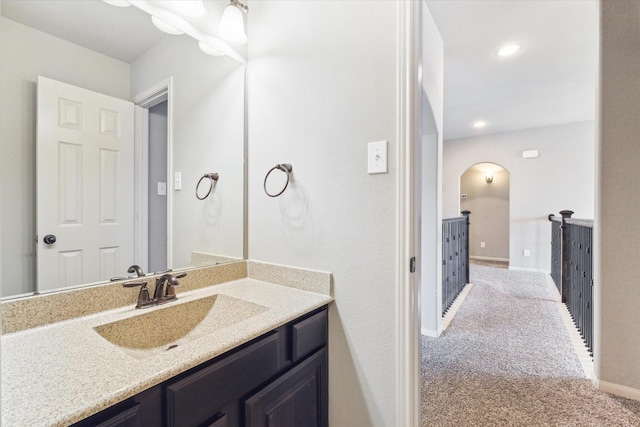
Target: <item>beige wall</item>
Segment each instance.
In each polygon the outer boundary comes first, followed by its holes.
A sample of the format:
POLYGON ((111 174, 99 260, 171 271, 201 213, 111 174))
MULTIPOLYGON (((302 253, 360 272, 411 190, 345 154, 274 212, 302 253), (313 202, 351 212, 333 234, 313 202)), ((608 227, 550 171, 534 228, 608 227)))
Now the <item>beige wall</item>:
POLYGON ((608 1, 601 2, 601 45, 599 118, 600 122, 598 148, 599 152, 596 197, 596 213, 594 229, 595 311, 595 372, 602 389, 640 399, 640 311, 637 306, 640 301, 640 228, 637 217, 640 200, 640 99, 640 1, 608 1))
MULTIPOLYGON (((468 195, 466 199, 461 199, 460 206, 461 211, 467 210, 471 212, 470 221, 470 256, 486 259, 509 261, 509 172, 502 168, 492 171, 493 180, 490 184, 486 182, 486 173, 476 167, 472 167, 463 173, 460 180, 460 193, 468 195), (481 242, 485 242, 485 248, 481 247, 481 242)), ((485 166, 492 169, 498 166, 485 166)))

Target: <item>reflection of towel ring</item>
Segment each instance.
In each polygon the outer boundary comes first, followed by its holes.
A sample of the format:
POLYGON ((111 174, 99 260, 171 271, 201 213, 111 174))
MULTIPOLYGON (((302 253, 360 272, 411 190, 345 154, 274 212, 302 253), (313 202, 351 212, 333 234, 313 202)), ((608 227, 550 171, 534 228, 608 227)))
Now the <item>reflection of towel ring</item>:
POLYGON ((203 200, 207 198, 211 193, 213 189, 215 182, 217 182, 219 178, 219 174, 217 173, 211 173, 207 174, 204 174, 200 179, 197 184, 196 189, 196 196, 199 200, 203 200), (208 178, 210 182, 210 187, 208 191, 204 197, 200 197, 198 193, 198 190, 201 183, 203 179, 208 178))
POLYGON ((287 163, 278 164, 269 170, 269 171, 265 177, 264 183, 263 185, 265 193, 270 197, 277 197, 281 195, 286 189, 289 183, 290 179, 290 175, 292 171, 292 165, 287 163), (287 180, 284 186, 281 191, 276 194, 272 194, 268 192, 267 187, 267 181, 271 173, 277 169, 282 171, 287 174, 287 180))

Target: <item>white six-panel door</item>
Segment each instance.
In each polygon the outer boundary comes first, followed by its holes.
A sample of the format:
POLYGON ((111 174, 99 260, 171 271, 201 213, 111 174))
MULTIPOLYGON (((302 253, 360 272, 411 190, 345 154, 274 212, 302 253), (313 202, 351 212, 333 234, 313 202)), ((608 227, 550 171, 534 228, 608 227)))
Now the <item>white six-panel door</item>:
POLYGON ((37 94, 37 224, 38 241, 37 262, 37 291, 106 280, 112 277, 125 275, 127 267, 133 263, 134 220, 134 107, 132 103, 39 76, 37 94), (55 243, 47 244, 44 238, 49 235, 55 236, 55 243))

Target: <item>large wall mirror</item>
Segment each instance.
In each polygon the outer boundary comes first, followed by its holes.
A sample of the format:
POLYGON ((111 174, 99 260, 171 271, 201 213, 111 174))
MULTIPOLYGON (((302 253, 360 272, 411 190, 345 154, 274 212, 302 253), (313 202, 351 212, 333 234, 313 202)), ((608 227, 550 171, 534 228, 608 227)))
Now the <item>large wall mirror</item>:
MULTIPOLYGON (((166 35, 153 26, 149 15, 134 7, 118 8, 99 0, 2 0, 0 30, 0 133, 2 152, 0 168, 2 180, 0 252, 1 296, 5 298, 90 284, 128 276, 127 267, 138 263, 146 273, 228 262, 245 258, 246 220, 245 204, 246 152, 245 115, 245 65, 236 58, 206 55, 188 35, 166 35), (69 134, 74 126, 90 128, 89 118, 93 111, 99 111, 95 127, 112 135, 133 134, 133 146, 121 151, 110 146, 101 151, 94 166, 82 163, 93 155, 69 134), (114 99, 128 101, 123 114, 110 107, 90 107, 75 99, 75 93, 106 97, 107 105, 114 99), (91 221, 93 209, 103 223, 110 223, 105 232, 82 228, 91 221), (83 246, 63 249, 73 230, 87 241, 83 246), (123 226, 123 241, 101 243, 105 235, 116 235, 115 225, 123 226), (61 135, 49 135, 47 121, 66 128, 61 135), (56 146, 46 155, 42 147, 48 137, 56 146), (56 242, 45 243, 45 236, 56 235, 56 242), (89 199, 97 199, 98 205, 89 204, 89 199), (134 116, 123 119, 130 109, 134 116), (217 174, 217 182, 206 175, 217 174), (200 180, 199 199, 195 188, 200 180), (45 102, 52 92, 53 101, 45 102), (50 254, 52 261, 43 262, 50 254)), ((217 27, 227 0, 206 0, 207 15, 199 25, 217 27)))

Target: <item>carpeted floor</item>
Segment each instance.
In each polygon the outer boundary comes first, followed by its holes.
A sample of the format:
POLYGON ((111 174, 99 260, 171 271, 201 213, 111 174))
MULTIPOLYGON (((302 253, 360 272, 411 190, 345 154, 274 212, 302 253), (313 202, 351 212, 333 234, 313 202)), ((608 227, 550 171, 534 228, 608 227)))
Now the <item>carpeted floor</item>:
POLYGON ((640 426, 640 402, 615 397, 597 390, 584 375, 578 358, 571 344, 550 287, 543 274, 508 270, 481 265, 472 265, 470 275, 473 286, 450 325, 439 338, 422 337, 422 426, 640 426))

